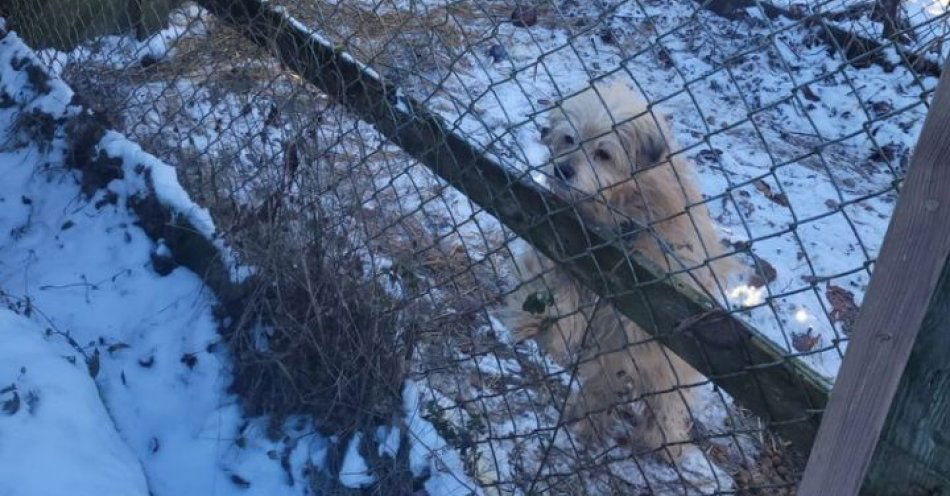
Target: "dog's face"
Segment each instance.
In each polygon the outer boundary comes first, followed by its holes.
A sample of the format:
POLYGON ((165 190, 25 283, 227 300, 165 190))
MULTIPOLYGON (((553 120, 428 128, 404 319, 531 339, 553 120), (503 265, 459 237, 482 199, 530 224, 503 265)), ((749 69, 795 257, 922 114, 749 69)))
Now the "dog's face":
POLYGON ((668 151, 664 137, 641 97, 620 82, 606 87, 599 86, 567 99, 549 116, 547 128, 542 129, 542 140, 549 148, 552 160, 547 171, 551 178, 550 184, 556 194, 573 198, 593 196, 610 200, 616 188, 634 187, 633 174, 637 169, 655 164, 665 159, 668 151))

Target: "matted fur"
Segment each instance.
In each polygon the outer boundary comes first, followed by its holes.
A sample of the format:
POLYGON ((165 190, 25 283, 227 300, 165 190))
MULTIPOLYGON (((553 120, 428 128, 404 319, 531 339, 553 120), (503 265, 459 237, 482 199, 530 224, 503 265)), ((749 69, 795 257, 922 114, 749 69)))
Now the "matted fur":
MULTIPOLYGON (((710 295, 719 295, 729 275, 740 272, 729 258, 712 262, 712 270, 703 261, 724 253, 707 209, 696 186, 692 171, 676 157, 669 157, 670 133, 641 97, 622 82, 596 86, 563 101, 551 114, 542 138, 553 156, 549 170, 552 191, 574 204, 585 218, 612 227, 623 226, 626 220, 651 228, 634 236, 632 248, 669 271, 691 270, 676 277, 710 295)), ((524 282, 512 296, 503 317, 520 340, 534 337, 551 356, 564 365, 579 363, 580 391, 570 402, 569 419, 580 420, 581 434, 590 441, 594 434, 603 439, 625 423, 617 422, 617 414, 626 412, 633 415, 632 441, 641 447, 656 450, 667 459, 679 458, 690 438, 693 388, 683 387, 704 382, 702 375, 652 339, 646 331, 624 317, 539 253, 529 250, 516 261, 524 282), (549 293, 554 300, 544 313, 536 314, 521 309, 526 299, 549 293)))

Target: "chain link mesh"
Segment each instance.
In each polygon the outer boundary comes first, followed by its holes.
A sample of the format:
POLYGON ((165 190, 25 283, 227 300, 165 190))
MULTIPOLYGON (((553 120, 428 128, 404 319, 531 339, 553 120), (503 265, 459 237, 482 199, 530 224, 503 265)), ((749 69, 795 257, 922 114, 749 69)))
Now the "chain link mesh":
MULTIPOLYGON (((171 165, 195 200, 210 209, 221 234, 242 262, 257 268, 263 282, 241 315, 247 334, 231 328, 235 359, 252 359, 256 332, 287 347, 283 365, 306 369, 314 363, 292 361, 291 350, 307 346, 289 334, 313 327, 330 304, 373 332, 344 325, 319 329, 355 335, 316 345, 347 356, 318 361, 333 379, 291 383, 322 388, 313 392, 279 387, 280 380, 238 363, 235 382, 258 412, 282 416, 309 410, 331 431, 352 432, 393 415, 381 398, 408 380, 411 392, 397 396, 435 427, 440 442, 419 438, 463 488, 486 494, 793 494, 805 452, 772 433, 786 419, 782 391, 761 387, 754 366, 726 375, 679 377, 660 389, 635 378, 690 368, 660 343, 665 322, 688 320, 641 293, 608 294, 612 283, 566 298, 577 283, 561 265, 578 262, 570 257, 551 263, 521 239, 509 220, 550 205, 485 206, 443 180, 438 169, 454 167, 443 154, 424 161, 425 142, 409 153, 311 81, 339 67, 295 65, 278 56, 282 40, 264 33, 249 36, 243 19, 225 19, 197 4, 166 1, 14 0, 0 7, 0 14, 110 125, 171 165), (659 443, 643 444, 644 433, 671 425, 653 408, 678 402, 686 439, 663 431, 659 443), (719 386, 742 380, 775 411, 750 410, 719 386), (650 312, 635 323, 610 305, 621 299, 641 299, 650 312), (540 339, 522 340, 514 322, 526 315, 541 321, 540 339), (368 300, 374 318, 359 320, 351 294, 368 300), (552 342, 564 328, 583 330, 560 347, 552 342), (608 423, 586 428, 579 424, 607 415, 608 423), (634 365, 610 368, 619 355, 634 365), (329 412, 325 390, 340 407, 329 412), (314 292, 314 280, 331 288, 314 292), (339 388, 344 378, 361 384, 339 388), (587 401, 585 393, 611 397, 587 401)), ((570 216, 634 240, 633 260, 652 259, 662 277, 636 282, 643 287, 675 281, 705 292, 736 318, 770 340, 784 362, 803 363, 821 380, 834 380, 946 52, 946 0, 808 1, 570 0, 527 3, 490 0, 278 0, 265 5, 342 56, 364 63, 362 76, 400 89, 391 104, 401 110, 401 97, 416 102, 518 181, 528 182, 566 202, 570 216), (646 114, 614 119, 624 105, 601 95, 569 114, 567 127, 551 119, 593 85, 617 81, 644 97, 646 114), (632 121, 661 135, 656 163, 639 164, 621 135, 632 121), (688 219, 698 256, 684 258, 667 222, 688 219), (687 197, 692 184, 702 196, 678 200, 683 209, 666 218, 648 212, 666 197, 687 197), (646 194, 639 183, 669 164, 676 181, 646 194), (617 203, 619 190, 647 205, 639 217, 617 203), (606 172, 600 156, 632 168, 621 182, 606 172), (699 235, 706 211, 715 239, 699 235), (599 136, 582 129, 593 121, 607 130, 599 136), (697 284, 710 269, 717 284, 697 284), (623 149, 601 150, 613 138, 623 149), (643 238, 661 247, 651 256, 643 238), (558 169, 572 156, 574 172, 558 169), (569 149, 551 140, 571 138, 569 149)), ((484 180, 494 199, 508 201, 508 192, 484 180)), ((612 277, 613 267, 601 267, 589 279, 612 277)), ((531 217, 524 225, 546 225, 551 219, 531 217)), ((700 348, 731 345, 699 339, 700 348)), ((551 245, 591 242, 566 238, 551 245)))

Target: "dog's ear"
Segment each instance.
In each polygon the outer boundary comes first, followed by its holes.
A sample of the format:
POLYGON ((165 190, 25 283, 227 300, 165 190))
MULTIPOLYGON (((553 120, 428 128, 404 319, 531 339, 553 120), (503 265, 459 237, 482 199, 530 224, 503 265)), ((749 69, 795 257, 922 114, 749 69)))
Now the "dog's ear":
POLYGON ((640 135, 638 154, 639 167, 654 165, 661 161, 669 152, 669 148, 667 142, 658 130, 654 129, 640 135))
POLYGON ((565 119, 564 115, 560 110, 555 109, 546 116, 545 122, 541 123, 541 127, 539 128, 541 141, 546 144, 550 144, 551 134, 554 129, 562 124, 565 119))
POLYGON ((634 170, 655 165, 665 158, 669 151, 669 147, 663 135, 649 116, 645 116, 623 125, 619 130, 623 145, 635 160, 632 166, 634 170))

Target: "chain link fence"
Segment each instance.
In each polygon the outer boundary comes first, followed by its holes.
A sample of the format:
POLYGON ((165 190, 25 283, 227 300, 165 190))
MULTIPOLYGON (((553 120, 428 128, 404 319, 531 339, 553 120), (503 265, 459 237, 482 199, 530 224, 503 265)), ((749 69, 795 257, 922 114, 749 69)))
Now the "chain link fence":
MULTIPOLYGON (((177 169, 180 180, 195 200, 210 209, 221 237, 254 275, 234 305, 222 304, 222 324, 235 361, 233 386, 251 415, 270 414, 275 431, 296 414, 309 413, 320 431, 345 436, 363 432, 367 460, 383 474, 372 488, 379 494, 728 494, 792 494, 839 364, 945 56, 949 6, 944 0, 810 1, 571 0, 524 3, 488 0, 224 1, 12 0, 0 14, 106 123, 177 169), (375 428, 396 424, 412 447, 388 453, 375 428), (438 460, 439 486, 426 485, 417 463, 422 449, 438 460), (412 429, 417 416, 436 428, 430 437, 412 429)), ((313 487, 329 493, 346 489, 323 481, 313 487)), ((323 473, 341 472, 340 460, 330 460, 323 473)))

